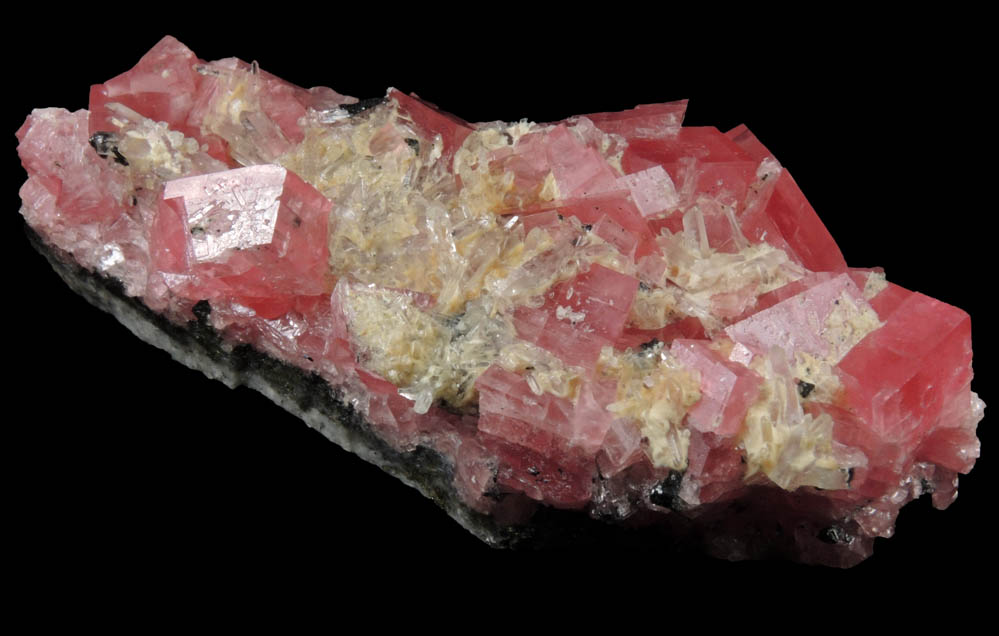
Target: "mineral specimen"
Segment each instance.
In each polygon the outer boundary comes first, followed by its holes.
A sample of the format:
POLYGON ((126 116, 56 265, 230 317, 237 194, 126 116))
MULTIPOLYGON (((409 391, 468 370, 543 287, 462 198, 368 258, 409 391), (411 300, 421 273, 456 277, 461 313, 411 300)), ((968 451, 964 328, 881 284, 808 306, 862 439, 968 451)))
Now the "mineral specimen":
POLYGON ((322 87, 305 91, 236 58, 206 63, 168 36, 129 71, 91 89, 89 111, 35 110, 18 132, 19 154, 29 176, 21 191, 23 215, 54 266, 73 287, 178 359, 226 382, 254 386, 341 444, 420 488, 479 537, 494 545, 546 543, 588 532, 602 540, 697 543, 729 559, 780 555, 808 562, 851 565, 869 555, 875 536, 890 536, 900 506, 925 493, 942 509, 956 496, 956 474, 969 472, 979 451, 975 430, 985 407, 971 390, 970 318, 961 310, 888 282, 881 270, 851 268, 790 174, 744 125, 729 131, 683 125, 685 101, 583 116, 549 124, 468 123, 393 88, 381 99, 359 101, 322 87))

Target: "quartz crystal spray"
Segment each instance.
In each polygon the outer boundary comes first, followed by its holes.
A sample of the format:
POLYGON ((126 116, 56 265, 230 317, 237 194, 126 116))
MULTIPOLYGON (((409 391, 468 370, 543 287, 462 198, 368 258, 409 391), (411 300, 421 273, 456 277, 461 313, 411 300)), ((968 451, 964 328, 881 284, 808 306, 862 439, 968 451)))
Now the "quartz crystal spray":
POLYGON ((235 58, 206 63, 174 38, 165 37, 131 70, 92 88, 88 110, 38 109, 17 132, 19 154, 29 177, 20 192, 31 236, 68 283, 148 340, 215 378, 259 389, 342 445, 420 488, 476 535, 493 545, 544 544, 572 537, 694 544, 727 558, 782 556, 807 562, 852 566, 870 554, 875 536, 890 536, 899 507, 924 493, 943 509, 956 497, 957 474, 969 472, 980 452, 975 430, 985 407, 972 390, 970 318, 964 311, 888 282, 880 269, 848 268, 838 247, 786 169, 744 125, 729 131, 682 125, 686 101, 580 116, 553 123, 469 123, 392 88, 380 99, 358 101, 327 88, 302 89, 235 58))

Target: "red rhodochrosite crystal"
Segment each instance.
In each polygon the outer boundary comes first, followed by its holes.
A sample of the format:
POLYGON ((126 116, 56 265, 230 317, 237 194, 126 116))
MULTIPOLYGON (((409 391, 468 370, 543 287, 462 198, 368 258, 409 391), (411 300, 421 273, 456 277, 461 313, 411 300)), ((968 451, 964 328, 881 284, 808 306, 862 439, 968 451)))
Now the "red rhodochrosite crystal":
POLYGON ((783 556, 809 562, 851 566, 870 554, 875 536, 890 536, 899 507, 927 492, 941 509, 956 497, 956 474, 970 471, 979 452, 976 428, 985 407, 972 390, 970 317, 961 310, 886 281, 882 270, 852 269, 788 171, 744 125, 730 131, 682 126, 686 101, 574 117, 557 123, 469 123, 392 88, 383 99, 359 101, 326 88, 302 89, 235 58, 206 63, 174 38, 166 37, 129 71, 91 89, 89 110, 36 109, 17 132, 19 155, 29 176, 21 191, 25 220, 60 261, 68 256, 94 279, 121 281, 120 299, 198 334, 192 366, 204 367, 199 354, 220 366, 249 348, 286 376, 263 370, 249 381, 340 443, 432 494, 455 518, 491 544, 506 545, 613 524, 645 542, 683 536, 726 558, 783 556), (316 394, 304 399, 298 382, 316 394))
POLYGON ((330 202, 312 187, 280 166, 262 165, 172 180, 166 184, 150 237, 153 267, 163 274, 171 291, 194 300, 224 298, 236 300, 266 318, 277 318, 288 313, 296 296, 310 296, 332 291, 328 269, 327 231, 330 202))

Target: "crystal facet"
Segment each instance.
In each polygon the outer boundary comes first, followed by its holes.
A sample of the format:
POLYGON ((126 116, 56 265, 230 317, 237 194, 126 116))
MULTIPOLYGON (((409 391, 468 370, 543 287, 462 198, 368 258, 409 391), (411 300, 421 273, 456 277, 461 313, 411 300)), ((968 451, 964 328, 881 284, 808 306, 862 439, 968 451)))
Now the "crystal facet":
MULTIPOLYGON (((17 132, 19 154, 29 178, 20 190, 24 218, 58 260, 70 259, 97 279, 121 282, 120 301, 153 310, 166 323, 208 335, 193 345, 190 364, 223 378, 261 388, 344 446, 358 447, 339 429, 361 431, 365 456, 434 494, 454 517, 490 543, 507 545, 541 536, 548 509, 565 510, 580 525, 619 524, 623 532, 687 534, 730 559, 782 554, 806 562, 852 565, 870 554, 875 536, 890 536, 899 507, 927 492, 939 509, 954 501, 956 474, 970 471, 980 451, 976 431, 985 406, 971 389, 971 323, 965 311, 888 282, 881 271, 852 268, 790 174, 744 125, 724 133, 713 127, 682 127, 686 100, 546 123, 469 123, 393 88, 381 99, 359 101, 325 88, 301 89, 235 58, 206 63, 174 38, 166 37, 132 69, 91 89, 89 110, 36 109, 17 132), (334 412, 287 398, 288 382, 235 363, 241 345, 319 385, 334 412), (446 469, 447 499, 427 485, 426 452, 446 469)), ((164 346, 181 358, 178 336, 164 346)))

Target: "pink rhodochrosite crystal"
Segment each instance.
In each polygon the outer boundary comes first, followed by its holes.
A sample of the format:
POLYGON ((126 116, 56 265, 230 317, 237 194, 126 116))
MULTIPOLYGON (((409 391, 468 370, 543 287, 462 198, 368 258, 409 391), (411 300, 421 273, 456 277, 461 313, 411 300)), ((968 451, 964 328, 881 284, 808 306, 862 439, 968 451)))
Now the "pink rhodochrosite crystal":
POLYGON ((168 36, 125 73, 92 88, 88 110, 38 109, 17 132, 18 152, 29 177, 21 189, 22 214, 61 275, 80 283, 90 300, 110 309, 139 334, 211 376, 257 388, 339 443, 417 486, 475 534, 493 545, 543 543, 590 532, 642 543, 692 542, 727 559, 780 556, 806 562, 851 566, 871 554, 875 537, 891 537, 899 508, 926 493, 942 509, 956 497, 957 474, 970 472, 980 451, 976 431, 985 406, 972 390, 971 322, 964 311, 887 281, 882 270, 852 268, 788 171, 748 128, 683 127, 686 100, 574 117, 553 123, 468 123, 413 95, 390 88, 384 98, 360 101, 326 88, 301 89, 235 57, 208 63, 168 36))
POLYGON ((153 269, 161 274, 164 287, 177 294, 194 300, 224 298, 238 302, 266 318, 279 318, 290 310, 296 296, 309 296, 332 292, 332 278, 328 270, 327 231, 331 202, 294 174, 277 165, 259 165, 172 180, 165 185, 150 240, 153 269))

